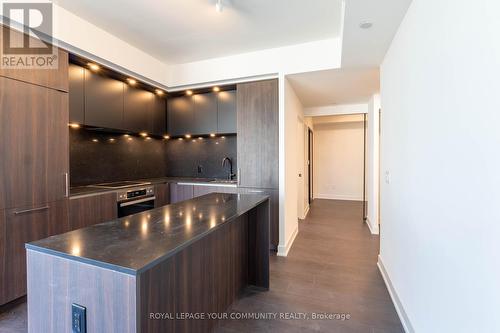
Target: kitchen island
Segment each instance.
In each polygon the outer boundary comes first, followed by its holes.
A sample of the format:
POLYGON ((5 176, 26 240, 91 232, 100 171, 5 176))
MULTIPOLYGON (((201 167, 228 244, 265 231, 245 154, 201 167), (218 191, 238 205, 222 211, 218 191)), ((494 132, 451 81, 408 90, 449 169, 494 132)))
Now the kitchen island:
POLYGON ((29 332, 67 332, 72 330, 72 304, 85 308, 86 318, 76 315, 77 322, 85 321, 87 332, 207 332, 212 330, 217 321, 210 315, 223 313, 248 285, 252 285, 265 290, 269 288, 269 197, 263 195, 251 194, 231 194, 213 193, 204 196, 44 239, 26 245, 28 273, 28 322, 29 332), (203 316, 204 320, 192 319, 203 316))

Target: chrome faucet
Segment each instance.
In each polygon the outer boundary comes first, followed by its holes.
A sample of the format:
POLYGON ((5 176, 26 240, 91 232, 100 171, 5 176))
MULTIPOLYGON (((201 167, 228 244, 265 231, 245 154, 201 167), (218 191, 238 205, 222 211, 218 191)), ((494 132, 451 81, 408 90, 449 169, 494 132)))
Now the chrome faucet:
POLYGON ((223 158, 222 163, 222 168, 225 168, 226 162, 229 163, 230 168, 228 176, 228 180, 232 180, 235 175, 234 173, 233 175, 233 169, 232 160, 228 157, 227 156, 223 158))

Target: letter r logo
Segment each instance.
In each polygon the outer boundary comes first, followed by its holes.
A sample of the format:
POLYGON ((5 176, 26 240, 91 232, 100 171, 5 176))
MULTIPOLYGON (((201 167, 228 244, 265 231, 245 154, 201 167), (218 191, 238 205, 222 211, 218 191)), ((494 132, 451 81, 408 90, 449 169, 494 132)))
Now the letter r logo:
POLYGON ((3 53, 8 54, 17 55, 21 54, 25 55, 30 54, 52 54, 52 46, 51 42, 52 36, 52 3, 3 3, 3 14, 8 25, 13 28, 15 23, 23 25, 24 36, 9 29, 3 29, 3 53))

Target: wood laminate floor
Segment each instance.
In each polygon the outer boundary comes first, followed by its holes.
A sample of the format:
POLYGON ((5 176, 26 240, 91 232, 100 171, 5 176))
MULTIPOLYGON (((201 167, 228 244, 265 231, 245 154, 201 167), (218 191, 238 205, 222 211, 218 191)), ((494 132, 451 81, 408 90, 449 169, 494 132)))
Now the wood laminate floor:
MULTIPOLYGON (((349 320, 276 319, 272 320, 222 320, 216 330, 218 333, 231 332, 293 332, 388 333, 404 332, 385 285, 376 265, 379 248, 379 238, 370 234, 367 226, 361 222, 362 216, 362 207, 361 202, 325 200, 316 199, 312 205, 306 220, 299 223, 299 232, 287 258, 271 256, 271 286, 268 292, 249 291, 238 301, 233 304, 229 311, 235 315, 246 313, 293 313, 299 317, 303 312, 310 316, 314 313, 343 314, 351 316, 349 320)), ((0 332, 14 333, 27 331, 26 310, 26 301, 22 299, 16 303, 0 308, 0 332)))
POLYGON ((287 257, 271 256, 271 284, 269 292, 249 292, 231 307, 230 311, 238 313, 264 312, 335 313, 350 314, 350 320, 226 320, 220 323, 218 332, 285 332, 398 333, 404 331, 377 266, 377 258, 379 251, 379 237, 371 234, 366 224, 362 223, 362 202, 327 200, 316 199, 313 203, 306 219, 299 223, 299 232, 287 257))

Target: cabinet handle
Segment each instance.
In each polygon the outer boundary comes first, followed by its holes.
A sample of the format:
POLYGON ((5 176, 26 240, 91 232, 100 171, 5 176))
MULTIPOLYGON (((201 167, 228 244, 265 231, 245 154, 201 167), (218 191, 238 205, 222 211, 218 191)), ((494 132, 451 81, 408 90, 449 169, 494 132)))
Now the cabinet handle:
POLYGON ((65 185, 65 197, 69 197, 69 175, 66 171, 66 173, 64 173, 65 185))
POLYGON ((28 213, 39 211, 46 210, 50 208, 49 206, 42 206, 44 207, 32 208, 34 209, 18 210, 14 211, 14 214, 17 215, 28 213))
POLYGON ((239 167, 237 170, 237 182, 238 186, 241 185, 241 170, 239 167))

